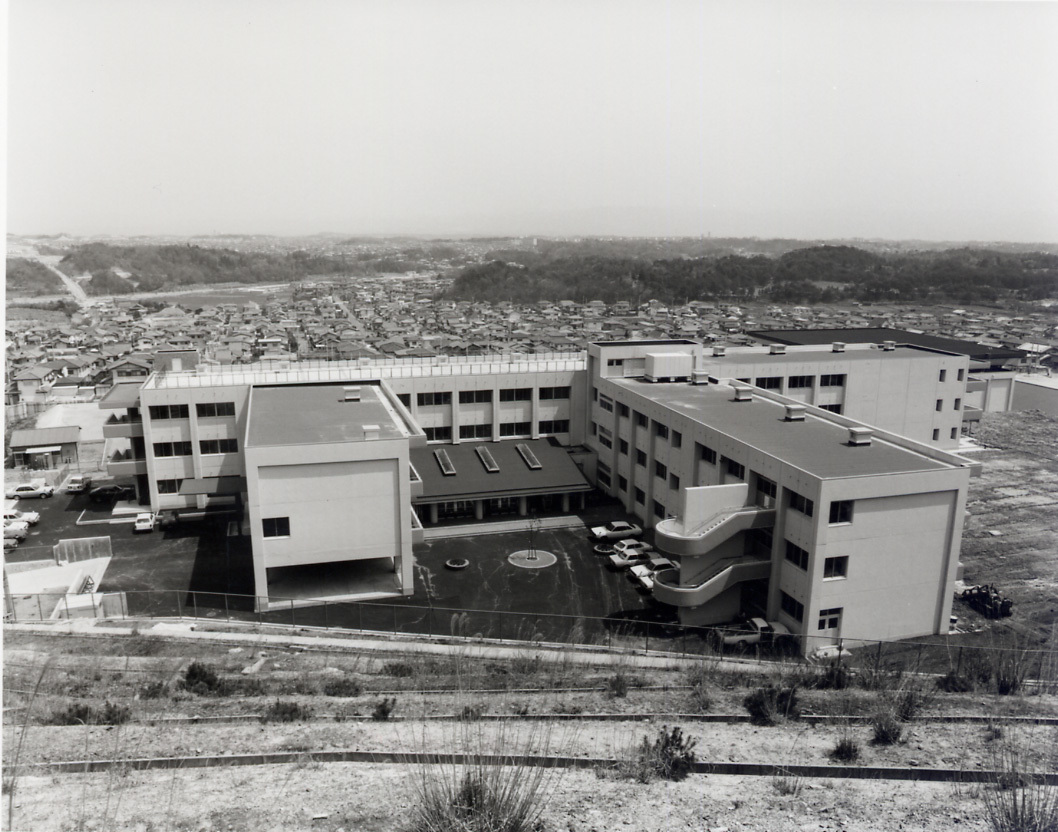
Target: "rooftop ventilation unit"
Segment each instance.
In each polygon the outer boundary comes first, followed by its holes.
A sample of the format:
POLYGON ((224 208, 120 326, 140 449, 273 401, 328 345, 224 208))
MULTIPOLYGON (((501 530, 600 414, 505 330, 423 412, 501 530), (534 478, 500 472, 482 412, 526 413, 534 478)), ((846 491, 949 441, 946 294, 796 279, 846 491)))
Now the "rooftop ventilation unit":
POLYGON ((777 344, 772 344, 769 348, 769 354, 774 355, 784 355, 786 351, 785 345, 777 344))
POLYGON ((841 353, 845 352, 846 344, 845 342, 833 342, 832 347, 832 351, 836 353, 841 353))
POLYGON ((885 351, 891 351, 895 350, 896 346, 896 342, 891 340, 887 340, 882 343, 882 349, 885 351))
POLYGON ((516 449, 523 459, 526 465, 532 470, 538 470, 542 468, 542 465, 528 445, 522 443, 516 444, 516 449))
POLYGON ((343 401, 348 402, 357 402, 361 401, 361 387, 357 386, 347 386, 343 388, 343 401))
POLYGON ((500 471, 499 466, 490 452, 487 448, 479 446, 475 448, 475 452, 481 461, 487 472, 492 473, 496 473, 500 471))
POLYGON ((363 427, 363 435, 365 440, 378 440, 380 433, 380 426, 375 424, 365 424, 363 427))
POLYGON ((752 401, 753 397, 753 388, 746 385, 738 385, 734 387, 734 397, 733 401, 739 402, 752 401))
POLYGON ((784 406, 786 412, 785 421, 789 422, 800 421, 805 421, 805 417, 806 409, 804 405, 796 404, 788 404, 784 406))
POLYGON ((848 435, 848 445, 853 446, 870 446, 872 442, 873 430, 867 427, 850 427, 848 435))
POLYGON ((457 472, 447 452, 442 449, 433 451, 435 457, 444 476, 454 476, 457 472))
POLYGON ((724 357, 726 354, 726 347, 721 345, 713 346, 712 351, 713 356, 718 357, 724 357))
POLYGON ((708 370, 697 369, 692 371, 691 376, 691 385, 704 385, 709 383, 708 370))

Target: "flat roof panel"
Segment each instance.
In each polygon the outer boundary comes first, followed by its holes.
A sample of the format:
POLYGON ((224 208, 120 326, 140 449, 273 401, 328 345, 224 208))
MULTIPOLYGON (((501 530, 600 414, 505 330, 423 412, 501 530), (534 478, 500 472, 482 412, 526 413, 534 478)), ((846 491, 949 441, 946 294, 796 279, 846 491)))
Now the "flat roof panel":
POLYGON ((989 346, 966 340, 896 329, 874 327, 870 328, 850 328, 752 331, 745 334, 759 339, 783 344, 796 345, 824 344, 839 341, 850 343, 881 343, 887 340, 927 348, 968 355, 974 359, 987 361, 1025 357, 1026 353, 1020 350, 989 346))
POLYGON ((870 446, 848 446, 849 427, 808 412, 804 421, 785 422, 785 405, 755 396, 751 401, 735 402, 733 388, 723 385, 654 384, 633 379, 608 379, 612 383, 648 400, 662 405, 693 420, 818 477, 829 478, 879 475, 943 469, 953 467, 938 460, 886 442, 876 433, 870 446))
POLYGON ((407 437, 408 433, 377 384, 361 383, 360 401, 345 401, 346 392, 342 384, 305 384, 274 386, 256 386, 251 389, 249 423, 247 429, 247 446, 256 447, 365 441, 365 427, 376 426, 375 439, 381 440, 407 437))
POLYGON ((747 353, 741 352, 729 352, 723 356, 705 355, 702 360, 703 365, 722 364, 750 365, 768 363, 824 363, 906 359, 936 360, 936 354, 906 347, 898 347, 892 350, 864 349, 847 350, 842 352, 826 351, 802 351, 773 354, 761 351, 747 353))
POLYGON ((143 379, 134 382, 116 384, 102 399, 99 406, 103 409, 116 409, 139 406, 140 391, 143 385, 143 379))

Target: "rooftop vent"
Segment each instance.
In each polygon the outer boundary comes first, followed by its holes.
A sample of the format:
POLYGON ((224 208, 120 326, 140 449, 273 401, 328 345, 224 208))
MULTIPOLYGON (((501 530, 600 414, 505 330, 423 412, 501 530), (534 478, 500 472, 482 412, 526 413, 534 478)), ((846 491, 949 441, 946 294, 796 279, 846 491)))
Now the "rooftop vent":
POLYGON ((872 442, 873 430, 867 427, 850 427, 848 435, 848 445, 853 446, 870 446, 872 442))
POLYGON ((804 405, 796 404, 788 404, 784 406, 786 412, 785 421, 791 422, 796 421, 805 421, 805 417, 806 409, 804 405))
POLYGON ((882 343, 882 349, 885 351, 891 351, 895 350, 896 346, 896 342, 891 340, 887 340, 882 343))
POLYGON ((832 351, 836 353, 841 353, 845 351, 846 346, 846 342, 833 342, 832 347, 832 351))
POLYGON ((769 348, 769 354, 776 355, 784 355, 786 351, 785 345, 777 344, 772 344, 769 348))
POLYGON ((752 401, 753 397, 753 389, 751 386, 743 385, 737 385, 733 388, 735 393, 733 401, 739 402, 752 401))
POLYGON ((380 426, 375 424, 365 424, 363 427, 363 435, 365 440, 378 440, 380 433, 380 426))
POLYGON ((343 389, 343 401, 348 402, 357 402, 361 401, 361 387, 357 386, 345 386, 343 389))
POLYGON ((726 346, 720 345, 715 345, 712 349, 713 356, 718 357, 724 357, 726 354, 726 346))
POLYGON ((695 385, 703 385, 708 384, 708 371, 699 369, 697 369, 692 371, 690 384, 695 385))

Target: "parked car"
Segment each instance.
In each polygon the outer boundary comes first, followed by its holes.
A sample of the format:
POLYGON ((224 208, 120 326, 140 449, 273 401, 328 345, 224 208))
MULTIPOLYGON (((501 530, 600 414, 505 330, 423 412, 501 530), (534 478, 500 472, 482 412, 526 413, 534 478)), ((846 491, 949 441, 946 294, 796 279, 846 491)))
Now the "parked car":
POLYGON ((23 511, 16 509, 5 509, 3 517, 5 522, 23 522, 29 525, 34 525, 39 522, 40 516, 38 512, 28 511, 23 511))
POLYGON ((54 494, 55 488, 42 482, 40 483, 28 483, 20 484, 5 492, 5 496, 10 499, 49 498, 54 494))
POLYGON ((15 538, 10 538, 4 537, 4 550, 9 550, 14 549, 18 546, 20 541, 15 538))
POLYGON ((92 489, 89 493, 89 499, 94 502, 107 502, 127 498, 134 495, 134 489, 128 487, 114 484, 104 486, 100 486, 92 489))
POLYGON ((725 631, 723 638, 723 644, 727 647, 744 648, 759 644, 776 642, 790 636, 790 631, 783 624, 776 622, 767 622, 764 618, 754 617, 739 625, 732 631, 725 631))
POLYGON ((619 540, 632 537, 639 537, 642 533, 642 529, 637 525, 624 521, 612 521, 602 526, 592 527, 591 532, 592 537, 598 540, 619 540))
POLYGON ((92 482, 91 478, 85 475, 74 475, 69 478, 66 487, 66 493, 83 493, 89 491, 92 482))
POLYGON ((147 512, 137 514, 135 518, 133 529, 133 533, 148 532, 152 532, 155 524, 155 517, 153 513, 147 512))
POLYGON ((20 541, 25 540, 28 534, 28 525, 23 523, 11 523, 5 522, 4 527, 4 539, 16 539, 20 541))
POLYGON ((643 541, 626 539, 619 541, 614 544, 614 550, 615 554, 624 554, 634 552, 650 552, 654 551, 653 546, 643 541))
POLYGON ((654 556, 645 562, 634 565, 630 568, 630 579, 647 591, 651 591, 653 587, 655 574, 663 569, 678 568, 677 564, 666 558, 654 556))
POLYGON ((616 569, 622 569, 633 565, 647 562, 651 556, 652 547, 648 544, 638 541, 620 541, 615 547, 615 552, 608 557, 609 565, 616 569))

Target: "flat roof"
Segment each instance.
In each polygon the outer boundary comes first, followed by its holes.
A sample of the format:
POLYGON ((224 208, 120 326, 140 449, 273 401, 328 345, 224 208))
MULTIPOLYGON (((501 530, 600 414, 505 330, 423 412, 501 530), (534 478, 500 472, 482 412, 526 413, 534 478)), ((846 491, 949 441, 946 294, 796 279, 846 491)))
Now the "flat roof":
POLYGON ((362 383, 355 385, 329 384, 303 384, 272 386, 254 386, 251 390, 246 445, 256 447, 365 441, 365 426, 377 426, 376 440, 396 439, 409 436, 408 431, 384 395, 379 384, 362 383), (346 387, 359 386, 360 401, 345 401, 346 387))
POLYGON ((141 377, 134 382, 118 383, 104 396, 99 405, 103 409, 118 409, 138 406, 140 394, 144 381, 141 377))
POLYGON ((746 334, 759 339, 783 344, 798 345, 823 344, 839 341, 850 343, 880 343, 889 340, 926 348, 968 355, 976 360, 987 361, 1021 358, 1026 355, 1025 351, 979 344, 971 341, 904 330, 880 327, 869 328, 858 328, 768 330, 748 332, 746 334))
POLYGON ((834 352, 830 350, 808 350, 771 354, 761 347, 751 352, 728 352, 724 356, 705 355, 702 360, 703 366, 707 367, 711 364, 759 364, 768 362, 809 363, 829 363, 837 361, 865 361, 882 359, 891 360, 895 358, 917 358, 935 360, 936 354, 912 347, 900 346, 893 350, 869 349, 854 349, 841 352, 834 352))
POLYGON ((59 426, 48 428, 33 428, 13 430, 10 435, 9 444, 13 449, 34 446, 52 446, 78 442, 81 431, 81 426, 59 426))
POLYGON ((945 469, 953 465, 887 442, 876 428, 870 446, 848 446, 849 427, 810 412, 804 421, 785 422, 785 405, 754 394, 752 401, 734 402, 734 389, 726 385, 655 384, 634 379, 607 379, 612 383, 706 426, 820 478, 857 477, 945 469))
POLYGON ((412 501, 416 503, 463 499, 484 499, 535 494, 586 491, 592 489, 566 448, 549 439, 508 439, 498 442, 480 442, 453 444, 432 444, 411 449, 410 458, 423 483, 422 496, 412 501), (540 463, 539 469, 530 469, 516 448, 521 444, 525 444, 540 463), (480 447, 488 451, 499 470, 489 474, 475 449, 480 447), (455 470, 453 475, 444 475, 434 451, 444 451, 455 470))

